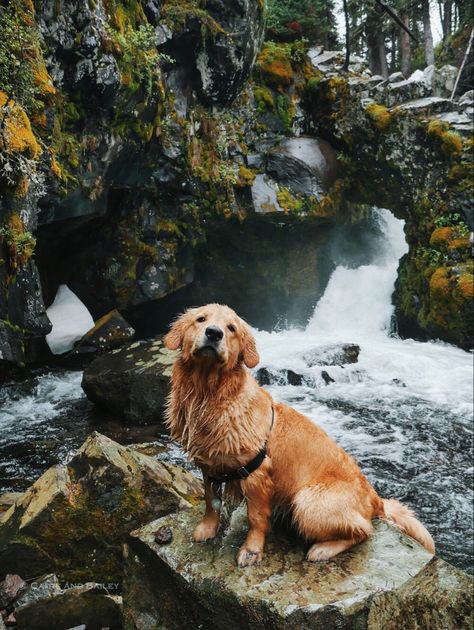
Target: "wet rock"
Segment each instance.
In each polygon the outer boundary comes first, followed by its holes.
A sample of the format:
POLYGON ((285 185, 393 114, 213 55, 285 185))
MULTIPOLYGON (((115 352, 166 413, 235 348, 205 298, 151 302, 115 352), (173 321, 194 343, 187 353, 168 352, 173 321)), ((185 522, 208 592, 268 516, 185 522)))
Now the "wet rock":
POLYGON ((17 614, 19 609, 30 605, 43 599, 59 594, 62 590, 58 578, 55 574, 47 574, 36 579, 30 584, 26 590, 15 602, 15 614, 17 614))
POLYGON ((287 370, 287 380, 289 385, 299 386, 303 384, 304 380, 303 376, 297 373, 292 370, 287 370))
POLYGON ((263 367, 256 372, 255 376, 259 384, 263 386, 275 384, 286 385, 286 384, 296 386, 306 385, 313 386, 314 384, 313 379, 309 378, 290 369, 282 369, 276 370, 263 367))
POLYGON ((122 598, 116 594, 110 594, 101 583, 89 583, 48 595, 26 603, 15 609, 14 613, 19 629, 35 628, 35 630, 49 630, 53 628, 71 628, 81 625, 88 628, 110 628, 110 630, 117 630, 121 629, 122 598))
POLYGON ((328 189, 334 181, 337 174, 337 160, 335 150, 327 143, 319 138, 299 137, 284 140, 280 145, 268 153, 265 158, 265 172, 276 181, 296 194, 314 196, 320 199, 324 191, 328 189))
POLYGON ((131 341, 135 333, 133 329, 116 308, 96 321, 94 327, 88 331, 75 347, 72 353, 91 353, 99 351, 106 351, 114 349, 131 341))
POLYGON ((326 385, 328 385, 335 382, 335 381, 328 373, 328 372, 323 370, 321 373, 321 376, 324 381, 326 385))
POLYGON ((303 358, 309 367, 318 366, 328 366, 335 365, 340 366, 357 362, 361 347, 356 344, 344 344, 342 345, 331 345, 318 347, 306 352, 303 356, 303 358))
POLYGON ((283 212, 283 209, 278 202, 277 195, 280 189, 276 181, 267 175, 262 174, 258 174, 253 181, 251 191, 254 210, 260 214, 268 214, 278 212, 283 212))
POLYGON ((89 399, 95 403, 119 415, 129 422, 154 422, 163 420, 163 411, 170 388, 171 369, 177 354, 166 349, 160 339, 137 342, 96 358, 84 371, 82 386, 89 399))
POLYGON ((27 584, 19 575, 13 574, 7 574, 2 582, 0 582, 0 609, 6 608, 8 606, 22 594, 27 588, 27 584))
POLYGON ((155 533, 155 541, 159 544, 169 544, 172 540, 173 536, 171 528, 167 527, 160 527, 155 533))
POLYGON ((157 626, 169 629, 201 626, 206 628, 231 630, 245 628, 259 629, 350 628, 362 627, 371 630, 391 628, 467 628, 472 614, 472 581, 467 575, 430 554, 416 542, 406 537, 398 530, 382 522, 375 522, 375 533, 366 541, 326 563, 308 563, 304 561, 305 549, 296 539, 278 532, 270 534, 263 562, 250 569, 239 569, 235 562, 236 551, 245 538, 246 520, 243 511, 237 509, 212 543, 204 545, 190 543, 192 530, 202 517, 200 508, 159 519, 132 533, 125 550, 124 607, 125 628, 129 630, 157 626), (174 539, 169 545, 161 546, 154 541, 154 531, 161 526, 173 527, 174 539))
POLYGON ((200 90, 204 99, 217 103, 228 103, 236 97, 250 73, 261 45, 264 32, 264 21, 263 6, 259 0, 211 0, 206 3, 206 9, 211 17, 222 27, 203 39, 200 31, 198 31, 198 51, 196 57, 196 67, 200 81, 200 90))
POLYGON ((22 493, 20 492, 7 492, 0 495, 0 524, 5 516, 5 512, 21 497, 22 493))
POLYGON ((63 580, 86 582, 93 580, 110 583, 121 583, 121 544, 129 531, 152 519, 179 509, 189 508, 201 495, 201 483, 181 468, 156 460, 130 448, 122 446, 98 433, 93 432, 67 466, 55 466, 44 473, 7 512, 7 517, 0 526, 0 571, 20 574, 28 579, 47 572, 54 572, 63 580))

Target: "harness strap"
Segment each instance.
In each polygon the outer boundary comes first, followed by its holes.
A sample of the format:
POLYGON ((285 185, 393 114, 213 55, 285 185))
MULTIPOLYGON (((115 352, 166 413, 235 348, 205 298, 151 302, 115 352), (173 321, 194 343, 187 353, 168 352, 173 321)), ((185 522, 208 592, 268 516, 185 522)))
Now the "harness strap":
MULTIPOLYGON (((260 467, 267 454, 267 449, 268 437, 266 443, 256 456, 248 463, 237 470, 228 472, 228 473, 218 476, 208 476, 211 483, 220 485, 227 482, 246 479, 252 473, 260 467)), ((270 433, 273 427, 274 421, 274 409, 272 404, 272 413, 270 433)))

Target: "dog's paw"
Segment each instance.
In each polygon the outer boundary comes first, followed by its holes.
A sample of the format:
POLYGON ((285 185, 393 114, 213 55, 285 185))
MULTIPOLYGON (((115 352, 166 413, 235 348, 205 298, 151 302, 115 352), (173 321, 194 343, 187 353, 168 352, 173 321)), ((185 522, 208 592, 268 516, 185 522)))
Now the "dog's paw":
POLYGON ((198 524, 193 533, 193 542, 206 542, 210 541, 215 538, 218 530, 218 525, 204 521, 198 524))
POLYGON ((310 562, 319 562, 326 561, 333 557, 334 553, 323 544, 314 544, 309 550, 306 556, 306 560, 310 562))
POLYGON ((240 549, 237 555, 237 565, 240 567, 244 567, 251 566, 261 561, 263 554, 262 550, 251 550, 244 546, 240 548, 240 549))

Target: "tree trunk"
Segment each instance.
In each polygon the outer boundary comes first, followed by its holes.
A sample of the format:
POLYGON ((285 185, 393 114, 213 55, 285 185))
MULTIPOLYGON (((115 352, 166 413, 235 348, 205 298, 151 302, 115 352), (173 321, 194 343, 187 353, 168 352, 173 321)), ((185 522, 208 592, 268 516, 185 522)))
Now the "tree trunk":
POLYGON ((343 0, 344 15, 345 21, 345 40, 346 48, 345 61, 343 66, 343 70, 348 71, 349 67, 350 59, 350 24, 348 7, 347 0, 343 0))
MULTIPOLYGON (((411 68, 411 44, 409 35, 403 30, 401 30, 400 39, 400 53, 401 71, 407 79, 409 77, 411 68)), ((409 27, 409 18, 407 14, 403 14, 401 18, 406 26, 409 27)))
POLYGON ((445 0, 444 6, 443 33, 443 47, 446 52, 449 47, 449 38, 451 34, 452 24, 452 0, 445 0))
POLYGON ((422 0, 423 26, 424 47, 425 51, 425 60, 427 66, 434 64, 434 51, 433 38, 431 26, 430 13, 430 5, 429 0, 422 0))

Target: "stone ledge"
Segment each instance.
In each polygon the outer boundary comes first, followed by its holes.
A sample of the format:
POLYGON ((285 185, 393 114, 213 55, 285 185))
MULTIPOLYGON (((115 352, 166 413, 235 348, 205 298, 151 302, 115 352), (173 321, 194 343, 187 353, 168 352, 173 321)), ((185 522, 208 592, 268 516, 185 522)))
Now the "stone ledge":
POLYGON ((246 518, 241 508, 234 512, 229 523, 211 544, 195 544, 191 542, 191 533, 201 516, 201 508, 194 509, 161 518, 132 533, 125 550, 124 617, 126 629, 140 630, 155 627, 171 630, 186 627, 241 629, 363 628, 372 630, 392 628, 468 628, 472 607, 471 599, 472 581, 467 575, 429 553, 417 543, 383 522, 376 522, 374 535, 367 541, 327 563, 313 564, 303 561, 306 547, 279 532, 269 537, 266 554, 260 565, 240 570, 235 563, 235 555, 245 536, 246 518), (159 545, 154 540, 154 532, 163 525, 172 528, 173 540, 169 545, 159 545))

